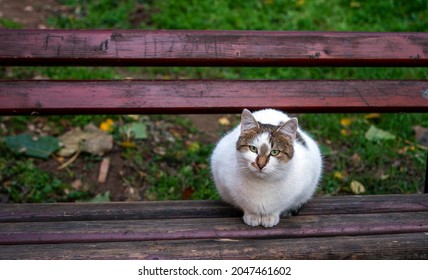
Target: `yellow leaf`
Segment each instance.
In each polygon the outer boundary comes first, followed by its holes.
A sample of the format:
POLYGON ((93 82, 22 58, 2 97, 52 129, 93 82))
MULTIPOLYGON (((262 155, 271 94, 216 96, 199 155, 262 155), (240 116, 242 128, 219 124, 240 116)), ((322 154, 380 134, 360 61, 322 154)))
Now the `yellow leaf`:
POLYGON ((190 142, 190 141, 186 143, 187 145, 187 150, 190 152, 197 152, 200 148, 200 144, 197 142, 190 142))
POLYGON ((108 119, 106 120, 100 124, 100 130, 107 132, 111 132, 113 131, 114 121, 112 119, 108 119))
POLYGON ((354 194, 361 194, 365 192, 365 188, 363 184, 359 182, 354 180, 355 181, 352 181, 350 186, 351 190, 354 194))
POLYGON ((336 179, 343 180, 344 176, 344 174, 342 172, 338 171, 334 172, 333 174, 336 179))
POLYGON ((220 125, 225 126, 229 126, 230 124, 230 120, 228 118, 224 117, 223 117, 219 119, 218 122, 220 125))
POLYGON ((382 116, 378 113, 369 113, 371 114, 366 114, 365 117, 366 120, 377 119, 378 119, 382 116))
POLYGON ((126 140, 122 141, 121 146, 125 148, 132 148, 136 147, 136 146, 135 142, 131 141, 127 141, 126 140))
POLYGON ((340 122, 343 127, 347 127, 352 123, 352 119, 348 118, 342 118, 340 121, 340 122))
POLYGON ((296 0, 296 1, 295 5, 299 7, 303 6, 305 4, 305 0, 296 0))

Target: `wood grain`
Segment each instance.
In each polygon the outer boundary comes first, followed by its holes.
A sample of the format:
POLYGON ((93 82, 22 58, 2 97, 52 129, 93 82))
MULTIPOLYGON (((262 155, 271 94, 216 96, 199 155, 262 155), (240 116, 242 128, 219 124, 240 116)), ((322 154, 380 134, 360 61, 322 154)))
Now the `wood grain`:
POLYGON ((217 81, 213 80, 147 81, 141 80, 119 81, 45 81, 0 81, 0 115, 34 114, 127 114, 134 113, 143 114, 208 113, 241 112, 243 108, 255 110, 270 107, 292 112, 428 112, 428 81, 272 81, 217 81))
POLYGON ((139 241, 134 242, 78 243, 56 244, 21 245, 17 246, 0 245, 0 259, 77 259, 92 260, 105 259, 109 260, 120 259, 143 259, 147 260, 166 259, 316 259, 428 259, 428 239, 424 233, 407 234, 327 237, 319 238, 267 239, 254 240, 236 239, 196 240, 174 240, 161 242, 155 241, 143 242, 139 241))
POLYGON ((32 244, 55 243, 98 242, 147 241, 153 241, 191 239, 213 239, 224 238, 229 239, 286 238, 339 236, 347 236, 428 232, 428 212, 417 212, 410 214, 396 213, 345 215, 322 215, 284 217, 277 226, 267 229, 260 227, 249 227, 242 222, 241 218, 200 218, 176 220, 165 219, 161 220, 90 221, 85 221, 22 223, 3 223, 0 235, 0 244, 32 244))
POLYGON ((65 65, 156 66, 428 66, 428 33, 421 33, 315 32, 247 31, 190 31, 186 30, 164 31, 132 30, 15 30, 1 29, 0 34, 0 65, 65 65))
MULTIPOLYGON (((37 222, 70 221, 115 220, 172 219, 201 218, 242 217, 241 211, 235 209, 220 201, 145 201, 141 202, 85 203, 25 204, 3 204, 0 208, 0 223, 11 222, 37 222)), ((308 202, 299 212, 299 216, 310 215, 364 214, 376 213, 407 212, 417 212, 428 211, 428 196, 414 194, 410 195, 400 195, 353 196, 324 196, 316 197, 308 202)))

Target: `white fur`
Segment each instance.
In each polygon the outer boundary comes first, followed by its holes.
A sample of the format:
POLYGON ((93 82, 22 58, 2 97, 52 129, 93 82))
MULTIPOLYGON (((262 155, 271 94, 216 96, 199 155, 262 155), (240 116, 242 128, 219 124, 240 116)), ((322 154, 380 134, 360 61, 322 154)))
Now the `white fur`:
MULTIPOLYGON (((240 124, 220 140, 214 150, 211 159, 211 168, 216 187, 223 200, 243 210, 244 214, 243 219, 246 224, 253 226, 259 226, 272 227, 278 223, 281 213, 292 210, 296 210, 313 196, 321 176, 322 164, 322 158, 318 147, 314 140, 300 129, 297 130, 306 143, 306 147, 294 140, 294 155, 291 160, 286 163, 280 161, 271 155, 267 165, 261 170, 251 164, 258 155, 250 151, 246 152, 237 151, 236 144, 240 134, 240 124)), ((287 115, 279 111, 271 109, 266 109, 252 113, 254 117, 260 123, 277 125, 290 119, 287 115)), ((270 147, 267 134, 263 134, 251 144, 259 149, 263 143, 270 147)))

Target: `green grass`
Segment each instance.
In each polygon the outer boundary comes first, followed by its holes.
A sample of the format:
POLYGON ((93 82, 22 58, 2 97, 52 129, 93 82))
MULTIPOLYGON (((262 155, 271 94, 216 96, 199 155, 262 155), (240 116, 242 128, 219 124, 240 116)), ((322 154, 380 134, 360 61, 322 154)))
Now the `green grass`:
MULTIPOLYGON (((71 6, 70 12, 51 16, 48 22, 52 27, 69 29, 78 28, 205 29, 230 30, 297 30, 320 31, 428 31, 428 2, 423 0, 408 1, 302 0, 281 1, 277 0, 161 1, 102 0, 90 1, 64 0, 62 4, 71 6)), ((421 190, 427 152, 417 146, 412 127, 416 125, 428 127, 428 118, 426 114, 386 114, 368 120, 365 114, 304 114, 299 116, 301 125, 318 140, 325 154, 325 172, 319 192, 323 194, 348 194, 353 193, 350 187, 353 180, 365 185, 365 194, 386 193, 411 193, 421 190), (371 125, 394 134, 397 139, 374 142, 366 140, 365 134, 371 125), (351 121, 347 127, 342 124, 345 118, 351 121)), ((214 199, 218 198, 211 182, 207 160, 214 144, 201 141, 202 136, 184 118, 164 117, 149 117, 148 124, 153 129, 146 140, 138 142, 136 147, 121 150, 122 156, 131 171, 123 175, 123 183, 137 187, 146 199, 214 199), (167 132, 163 135, 156 135, 156 123, 167 132)), ((427 68, 314 68, 296 67, 259 68, 199 67, 193 68, 179 67, 113 68, 51 67, 11 67, 0 69, 0 75, 8 79, 42 77, 57 79, 119 79, 124 77, 173 79, 184 78, 253 79, 428 79, 427 68)), ((24 158, 16 158, 0 144, 0 194, 11 201, 63 201, 87 199, 97 194, 90 191, 77 193, 54 174, 46 174, 39 170, 35 161, 24 158), (6 163, 15 161, 16 167, 12 168, 6 163), (27 188, 34 185, 35 190, 31 191, 27 188), (28 178, 35 178, 30 183, 28 178)), ((67 127, 84 126, 91 121, 98 125, 108 116, 67 116, 47 118, 49 122, 57 124, 57 134, 67 127)), ((35 122, 35 118, 16 117, 12 118, 0 118, 0 123, 7 124, 7 128, 0 127, 0 135, 7 135, 25 131, 28 123, 35 122)), ((19 29, 19 25, 8 19, 1 19, 0 26, 19 29)), ((127 117, 115 116, 114 120, 123 125, 130 121, 127 117)), ((115 141, 119 145, 123 136, 114 131, 115 141)))

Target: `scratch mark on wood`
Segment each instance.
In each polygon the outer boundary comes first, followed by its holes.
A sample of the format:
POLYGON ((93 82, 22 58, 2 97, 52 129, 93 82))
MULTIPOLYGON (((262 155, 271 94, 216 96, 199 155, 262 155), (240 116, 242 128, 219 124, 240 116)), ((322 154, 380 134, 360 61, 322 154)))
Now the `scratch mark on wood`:
POLYGON ((47 35, 45 38, 45 40, 43 46, 42 46, 44 50, 47 50, 49 46, 49 42, 51 38, 57 38, 61 39, 62 42, 64 39, 64 37, 63 36, 53 35, 47 35))
POLYGON ((106 52, 108 50, 109 46, 109 39, 105 39, 107 40, 102 41, 99 46, 96 50, 97 51, 106 52))
POLYGON ((320 58, 321 55, 320 52, 317 52, 313 55, 309 55, 309 58, 313 59, 317 59, 320 58))

